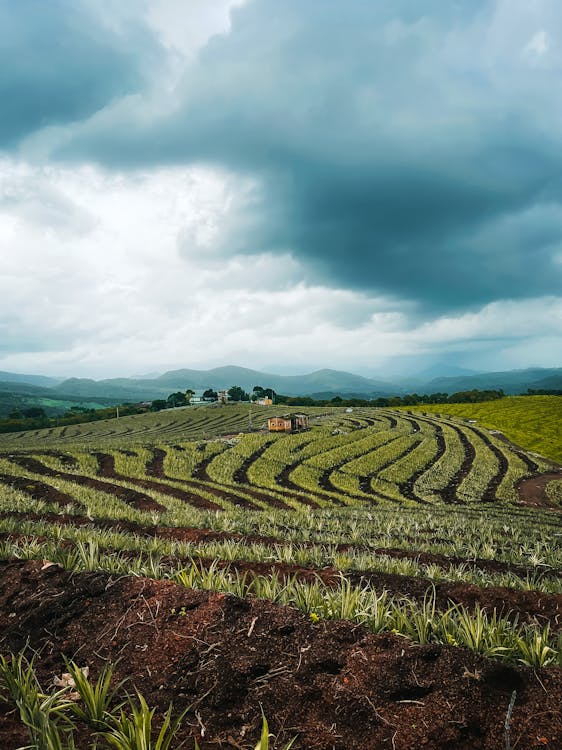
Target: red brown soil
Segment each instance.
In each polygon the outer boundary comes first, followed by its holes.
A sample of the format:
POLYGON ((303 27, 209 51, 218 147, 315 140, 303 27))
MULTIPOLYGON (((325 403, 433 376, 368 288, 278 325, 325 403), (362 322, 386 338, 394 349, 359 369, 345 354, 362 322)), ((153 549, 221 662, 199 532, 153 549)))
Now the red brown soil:
MULTIPOLYGON (((156 448, 153 451, 153 456, 146 466, 147 474, 163 479, 174 481, 195 489, 202 489, 206 492, 226 501, 244 507, 255 510, 261 509, 245 497, 237 495, 235 488, 228 491, 206 483, 213 481, 207 473, 207 467, 215 456, 210 456, 199 463, 192 473, 196 481, 166 476, 164 469, 164 459, 166 454, 164 450, 156 448), (204 482, 203 486, 200 482, 204 482)), ((221 507, 213 503, 217 510, 221 507)))
MULTIPOLYGON (((253 460, 259 457, 269 446, 268 444, 254 453, 252 457, 245 460, 234 476, 234 481, 242 486, 238 488, 234 486, 229 490, 223 490, 217 487, 208 474, 207 468, 214 456, 205 459, 192 471, 192 476, 200 481, 211 482, 213 486, 205 486, 205 490, 217 496, 239 505, 253 509, 260 510, 261 506, 256 505, 247 498, 250 497, 283 510, 291 510, 291 508, 279 498, 274 496, 265 494, 261 491, 252 488, 249 484, 246 473, 253 460), (246 497, 235 494, 238 489, 242 491, 246 497)), ((153 448, 153 458, 147 464, 147 473, 165 479, 172 479, 164 473, 164 459, 166 454, 164 450, 159 448, 153 448)), ((201 486, 192 481, 183 479, 174 479, 176 481, 195 487, 201 486)), ((302 502, 313 507, 318 506, 308 499, 299 498, 302 502)))
MULTIPOLYGON (((191 705, 180 739, 198 735, 202 748, 252 748, 259 737, 262 707, 276 737, 275 748, 297 735, 294 747, 315 750, 355 750, 364 749, 426 750, 496 750, 504 747, 504 719, 513 690, 517 694, 510 728, 511 748, 521 750, 541 747, 562 748, 561 669, 532 670, 485 659, 462 649, 437 645, 417 646, 398 636, 369 634, 362 628, 343 621, 314 624, 298 611, 263 601, 187 590, 170 582, 133 578, 112 578, 102 574, 71 574, 55 566, 42 570, 40 562, 0 562, 0 627, 4 637, 2 652, 16 651, 28 644, 40 652, 35 664, 44 687, 64 669, 63 655, 90 667, 95 678, 106 659, 116 663, 116 679, 129 678, 128 693, 137 687, 161 716, 171 700, 177 712, 191 705)), ((16 715, 0 702, 0 747, 11 750, 27 740, 16 715)))
POLYGON ((100 477, 111 478, 134 484, 143 488, 159 492, 166 494, 196 507, 214 510, 221 510, 220 506, 213 502, 193 493, 189 493, 179 488, 159 482, 152 481, 147 479, 140 479, 134 478, 117 473, 115 469, 115 459, 111 454, 95 453, 94 455, 98 461, 100 477))
MULTIPOLYGON (((562 630, 562 595, 503 587, 482 587, 468 583, 435 582, 433 585, 437 610, 445 611, 453 604, 460 604, 472 611, 477 605, 490 614, 494 611, 508 619, 542 625, 549 623, 553 633, 562 630)), ((370 584, 376 591, 388 590, 395 596, 404 596, 422 602, 432 584, 427 578, 372 571, 354 571, 343 573, 332 567, 316 568, 271 561, 262 562, 238 560, 231 561, 217 558, 164 558, 160 562, 173 567, 184 564, 189 566, 193 559, 202 567, 209 568, 213 562, 219 567, 252 577, 276 575, 280 580, 294 578, 300 581, 313 582, 318 579, 328 586, 336 586, 341 580, 342 575, 356 585, 370 584)), ((214 539, 225 539, 219 532, 199 533, 203 530, 153 527, 146 529, 145 534, 156 537, 179 539, 183 541, 210 541, 214 539)), ((142 527, 134 528, 134 524, 119 522, 110 522, 103 525, 116 531, 142 532, 142 527)), ((77 519, 73 516, 61 517, 55 516, 55 522, 77 525, 87 525, 89 519, 77 519)), ((15 542, 22 538, 29 539, 29 534, 0 533, 0 538, 15 542)), ((137 558, 140 553, 131 551, 130 558, 137 558)), ((63 546, 72 546, 72 542, 62 542, 63 546)))
POLYGON ((6 474, 0 474, 0 483, 8 485, 19 491, 23 492, 30 495, 35 499, 42 500, 48 503, 58 504, 62 507, 71 506, 82 508, 84 507, 74 498, 70 495, 62 492, 51 486, 43 482, 25 477, 17 476, 6 474))
POLYGON ((518 485, 518 490, 520 503, 532 507, 547 508, 559 513, 562 512, 562 508, 553 502, 546 493, 546 487, 549 482, 557 480, 562 482, 562 470, 555 473, 550 473, 537 475, 521 480, 518 485))
MULTIPOLYGON (((87 526, 116 531, 122 531, 136 534, 140 536, 155 537, 177 541, 194 543, 232 540, 245 544, 257 543, 267 546, 286 543, 279 537, 252 535, 195 527, 146 526, 129 521, 99 518, 92 519, 83 516, 63 513, 35 513, 20 511, 0 511, 0 518, 19 518, 23 520, 42 521, 64 525, 87 526)), ((561 576, 561 570, 546 567, 540 568, 522 566, 503 561, 480 558, 464 558, 432 553, 419 550, 413 546, 408 549, 377 547, 367 547, 345 543, 334 545, 338 551, 345 552, 351 549, 368 552, 374 557, 383 556, 398 559, 406 559, 415 560, 422 564, 436 564, 445 569, 452 565, 460 565, 490 573, 499 573, 510 572, 521 577, 540 575, 544 578, 561 576)), ((298 546, 313 547, 313 542, 300 542, 298 546)))
POLYGON ((47 466, 37 459, 29 456, 19 455, 9 455, 10 460, 29 471, 42 476, 55 477, 91 488, 112 495, 138 509, 148 511, 164 511, 164 507, 158 503, 152 498, 145 494, 129 488, 105 482, 89 476, 63 472, 47 466))

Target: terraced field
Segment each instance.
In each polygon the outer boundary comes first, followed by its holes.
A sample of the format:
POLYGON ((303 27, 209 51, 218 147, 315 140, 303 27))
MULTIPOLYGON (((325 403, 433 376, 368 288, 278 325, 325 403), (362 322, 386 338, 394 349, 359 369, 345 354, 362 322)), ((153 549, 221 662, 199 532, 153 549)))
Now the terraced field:
POLYGON ((562 464, 562 396, 550 396, 513 396, 494 401, 470 404, 437 404, 412 407, 407 408, 432 414, 443 413, 458 418, 473 419, 486 428, 502 431, 511 441, 562 464))
MULTIPOLYGON (((170 750, 185 740, 189 747, 255 747, 265 711, 275 747, 316 748, 435 748, 562 747, 562 517, 555 466, 479 425, 451 417, 382 409, 309 409, 311 430, 289 435, 249 431, 248 406, 180 410, 0 438, 0 654, 0 747, 17 747, 33 740, 34 720, 70 749, 73 736, 82 748, 99 747, 122 747, 109 738, 120 717, 110 701, 98 723, 67 707, 37 709, 30 720, 13 678, 23 671, 8 655, 37 652, 31 672, 40 680, 43 697, 56 674, 66 671, 64 658, 90 668, 93 682, 112 663, 115 683, 126 677, 155 710, 155 724, 159 727, 172 700, 174 716, 186 710, 170 750)), ((252 426, 259 427, 269 412, 252 408, 252 426)), ((129 705, 122 719, 136 715, 129 705)))

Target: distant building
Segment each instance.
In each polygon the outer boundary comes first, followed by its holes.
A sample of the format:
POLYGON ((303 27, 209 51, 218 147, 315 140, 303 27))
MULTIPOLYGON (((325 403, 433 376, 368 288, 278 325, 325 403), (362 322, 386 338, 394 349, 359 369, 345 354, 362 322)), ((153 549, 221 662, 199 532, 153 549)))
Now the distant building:
POLYGON ((203 392, 203 390, 199 389, 201 390, 195 390, 193 391, 191 397, 190 395, 189 403, 192 405, 204 403, 203 392))
POLYGON ((271 398, 266 397, 255 400, 257 401, 254 402, 259 405, 270 406, 274 403, 273 402, 271 398))
POLYGON ((219 403, 227 403, 229 399, 228 390, 218 390, 217 393, 217 399, 219 403))
POLYGON ((301 414, 287 414, 289 415, 277 416, 268 418, 268 430, 271 432, 291 432, 308 429, 309 425, 309 420, 307 415, 301 414))

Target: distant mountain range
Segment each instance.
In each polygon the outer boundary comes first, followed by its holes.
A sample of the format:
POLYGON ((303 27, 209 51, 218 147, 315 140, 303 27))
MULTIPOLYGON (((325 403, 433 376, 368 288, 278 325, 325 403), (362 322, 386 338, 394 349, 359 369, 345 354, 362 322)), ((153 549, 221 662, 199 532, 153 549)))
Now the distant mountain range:
POLYGON ((507 394, 525 393, 528 389, 562 389, 562 368, 535 368, 487 373, 471 373, 432 377, 434 370, 426 371, 425 377, 399 378, 386 380, 366 377, 342 371, 325 369, 302 375, 279 375, 233 366, 225 366, 207 370, 178 369, 150 378, 115 378, 100 380, 73 378, 62 381, 42 376, 0 372, 0 391, 26 391, 30 396, 33 390, 44 397, 50 393, 54 398, 73 397, 77 399, 110 399, 114 401, 139 401, 165 397, 174 391, 190 389, 225 389, 237 384, 249 392, 256 385, 273 388, 278 393, 293 396, 321 395, 325 398, 336 395, 372 398, 410 393, 455 392, 476 389, 502 389, 507 394))

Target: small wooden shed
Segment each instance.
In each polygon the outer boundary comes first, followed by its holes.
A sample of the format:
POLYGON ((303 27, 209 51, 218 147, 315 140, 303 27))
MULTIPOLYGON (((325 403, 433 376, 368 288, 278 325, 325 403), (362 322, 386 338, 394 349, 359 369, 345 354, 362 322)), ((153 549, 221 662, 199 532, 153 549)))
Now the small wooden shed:
POLYGON ((268 418, 268 430, 271 432, 283 431, 284 432, 291 432, 308 429, 309 425, 308 416, 303 414, 289 414, 281 416, 276 416, 268 418))

